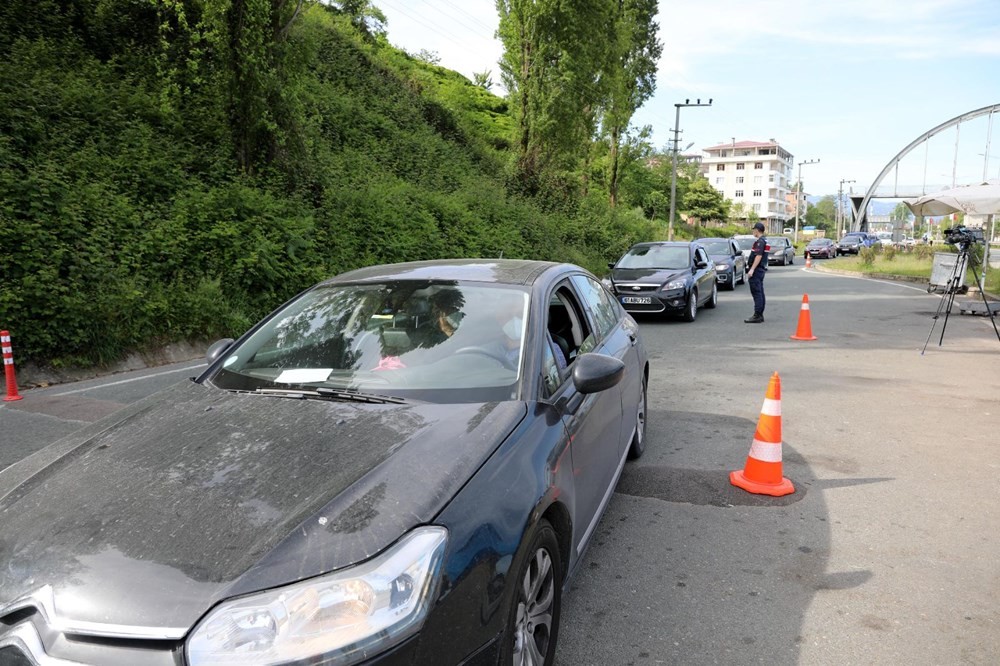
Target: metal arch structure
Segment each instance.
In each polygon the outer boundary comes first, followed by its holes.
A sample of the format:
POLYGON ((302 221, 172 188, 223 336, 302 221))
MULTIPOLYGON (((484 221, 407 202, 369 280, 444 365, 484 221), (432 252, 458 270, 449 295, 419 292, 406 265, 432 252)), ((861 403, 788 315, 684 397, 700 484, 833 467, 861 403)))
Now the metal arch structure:
POLYGON ((909 144, 889 161, 868 189, 863 197, 851 197, 854 219, 858 224, 858 230, 867 231, 867 208, 870 202, 875 196, 875 191, 889 173, 896 168, 901 160, 915 148, 946 129, 957 126, 964 122, 983 116, 1000 113, 1000 104, 995 104, 962 114, 939 125, 921 135, 909 144))

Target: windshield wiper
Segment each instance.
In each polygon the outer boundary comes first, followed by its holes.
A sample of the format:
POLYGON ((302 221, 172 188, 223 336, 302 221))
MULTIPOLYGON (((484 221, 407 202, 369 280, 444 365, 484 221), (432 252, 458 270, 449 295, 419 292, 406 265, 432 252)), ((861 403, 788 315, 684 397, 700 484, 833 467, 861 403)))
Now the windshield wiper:
POLYGON ((334 389, 322 387, 314 388, 258 388, 252 393, 262 395, 271 395, 304 399, 309 398, 336 399, 379 404, 405 404, 405 399, 393 396, 366 393, 343 389, 334 389))

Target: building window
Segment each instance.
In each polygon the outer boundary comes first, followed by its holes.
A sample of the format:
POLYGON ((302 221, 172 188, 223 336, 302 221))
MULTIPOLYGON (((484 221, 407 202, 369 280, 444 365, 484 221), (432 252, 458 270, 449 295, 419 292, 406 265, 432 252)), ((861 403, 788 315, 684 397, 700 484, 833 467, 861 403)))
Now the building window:
POLYGON ((736 170, 744 170, 745 164, 743 163, 737 163, 736 166, 736 170))
POLYGON ((724 178, 722 177, 717 177, 715 181, 717 185, 719 185, 723 184, 724 180, 724 178))
POLYGON ((762 190, 760 189, 757 189, 753 190, 753 196, 756 197, 760 197, 762 194, 762 190))
POLYGON ((728 151, 724 150, 723 150, 721 151, 720 152, 720 157, 727 157, 728 155, 728 151))
POLYGON ((736 179, 736 183, 738 184, 742 184, 744 181, 744 177, 742 176, 737 176, 736 179))
POLYGON ((761 209, 761 204, 756 203, 752 205, 754 212, 760 213, 761 209))
POLYGON ((735 197, 738 198, 742 198, 743 196, 743 190, 736 190, 735 193, 735 197))
POLYGON ((763 167, 763 163, 761 162, 755 162, 754 165, 754 169, 762 169, 763 167))
POLYGON ((773 173, 769 175, 769 179, 768 182, 770 183, 774 183, 775 181, 775 176, 773 173))
POLYGON ((725 169, 725 165, 723 164, 719 164, 716 166, 716 170, 719 171, 724 171, 725 169))
POLYGON ((754 183, 761 183, 762 181, 762 176, 758 175, 756 176, 754 176, 754 183))

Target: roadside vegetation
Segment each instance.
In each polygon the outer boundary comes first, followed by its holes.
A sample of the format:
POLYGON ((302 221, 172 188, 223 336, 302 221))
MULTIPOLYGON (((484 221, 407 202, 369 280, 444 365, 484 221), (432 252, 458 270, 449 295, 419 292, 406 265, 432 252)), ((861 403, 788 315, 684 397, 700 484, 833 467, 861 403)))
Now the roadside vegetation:
MULTIPOLYGON (((174 341, 233 336, 298 291, 328 276, 367 264, 461 256, 527 258, 574 262, 599 272, 634 242, 665 237, 672 174, 669 151, 650 146, 648 130, 631 125, 632 114, 652 92, 659 47, 654 0, 588 0, 578 3, 498 3, 506 56, 500 73, 509 96, 494 95, 493 72, 478 73, 472 81, 436 65, 435 53, 408 54, 387 44, 384 16, 367 0, 14 0, 0 4, 0 288, 0 327, 12 330, 19 361, 58 366, 103 364, 174 341), (534 72, 518 53, 549 53, 552 66, 534 72)), ((677 219, 726 222, 730 209, 691 165, 684 165, 677 180, 677 219)), ((678 237, 705 235, 704 226, 679 226, 678 237)))
MULTIPOLYGON (((878 246, 870 248, 863 248, 858 256, 846 256, 831 260, 821 260, 820 265, 871 276, 915 278, 929 283, 932 274, 934 253, 939 252, 957 253, 956 247, 944 244, 932 245, 915 245, 910 251, 900 251, 892 247, 883 249, 878 246)), ((1000 270, 990 268, 986 273, 985 287, 987 292, 1000 295, 1000 270)), ((983 248, 980 244, 973 250, 978 267, 982 261, 983 248)), ((970 286, 977 284, 973 273, 970 268, 966 274, 965 284, 970 286)), ((976 269, 982 274, 981 269, 976 269)))

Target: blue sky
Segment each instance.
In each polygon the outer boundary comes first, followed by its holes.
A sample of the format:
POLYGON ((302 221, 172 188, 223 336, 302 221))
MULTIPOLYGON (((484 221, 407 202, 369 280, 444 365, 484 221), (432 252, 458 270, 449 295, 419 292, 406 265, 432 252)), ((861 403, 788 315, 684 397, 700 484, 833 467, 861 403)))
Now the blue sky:
MULTIPOLYGON (((635 116, 634 124, 652 126, 654 145, 665 147, 672 136, 677 101, 713 98, 712 108, 681 108, 681 148, 694 141, 692 151, 732 140, 778 140, 797 161, 820 160, 800 168, 807 193, 835 194, 842 179, 857 181, 843 186, 863 193, 887 163, 909 143, 937 125, 975 109, 1000 104, 1000 0, 673 0, 660 2, 658 22, 664 50, 658 69, 657 92, 635 116)), ((387 15, 390 42, 414 54, 423 49, 438 53, 442 65, 470 76, 491 69, 494 81, 501 81, 497 61, 503 49, 494 36, 497 20, 494 0, 372 0, 387 15)), ((959 130, 944 131, 902 160, 897 181, 937 189, 952 185, 981 181, 985 167, 988 179, 1000 179, 1000 114, 962 124, 959 130)), ((493 92, 505 93, 498 84, 493 92)))

